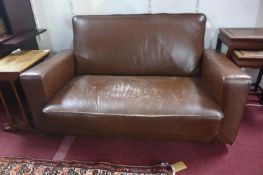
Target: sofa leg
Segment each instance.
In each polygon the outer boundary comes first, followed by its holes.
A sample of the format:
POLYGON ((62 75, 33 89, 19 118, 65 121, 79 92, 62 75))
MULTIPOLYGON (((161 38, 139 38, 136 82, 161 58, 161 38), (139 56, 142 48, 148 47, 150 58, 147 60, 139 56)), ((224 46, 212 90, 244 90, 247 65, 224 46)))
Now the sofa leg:
POLYGON ((212 138, 210 143, 214 145, 217 143, 217 137, 219 136, 216 136, 212 137, 212 138))
POLYGON ((48 136, 42 133, 38 132, 37 132, 37 136, 38 135, 41 137, 45 137, 48 136))

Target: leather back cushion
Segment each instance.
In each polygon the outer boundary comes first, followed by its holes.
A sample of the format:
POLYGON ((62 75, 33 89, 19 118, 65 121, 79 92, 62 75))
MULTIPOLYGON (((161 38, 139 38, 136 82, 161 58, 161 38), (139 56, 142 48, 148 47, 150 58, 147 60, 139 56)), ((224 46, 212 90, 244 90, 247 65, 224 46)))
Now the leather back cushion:
POLYGON ((74 50, 76 58, 76 66, 77 74, 118 75, 151 75, 192 76, 198 76, 200 69, 200 61, 204 46, 204 35, 205 31, 206 17, 202 14, 156 14, 154 15, 130 15, 86 16, 77 16, 73 18, 74 38, 74 50))

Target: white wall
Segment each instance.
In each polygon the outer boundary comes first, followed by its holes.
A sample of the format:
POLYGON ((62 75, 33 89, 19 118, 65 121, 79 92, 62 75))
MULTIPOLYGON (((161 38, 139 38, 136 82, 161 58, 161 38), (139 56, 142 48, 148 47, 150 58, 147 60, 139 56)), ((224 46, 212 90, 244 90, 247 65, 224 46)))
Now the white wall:
MULTIPOLYGON (((31 4, 33 9, 34 14, 36 23, 37 24, 37 28, 46 28, 48 27, 47 22, 46 10, 47 9, 43 8, 43 1, 35 1, 31 0, 31 4)), ((41 40, 41 42, 39 42, 39 47, 42 48, 52 48, 52 44, 50 38, 50 33, 48 29, 48 32, 46 32, 43 34, 39 36, 38 35, 38 40, 41 40)))
POLYGON ((199 11, 207 15, 208 20, 211 24, 212 28, 207 30, 206 47, 215 48, 218 32, 218 28, 229 27, 255 27, 256 23, 257 14, 258 10, 258 6, 261 0, 200 0, 200 9, 199 11))
POLYGON ((263 0, 261 0, 260 3, 258 11, 257 22, 257 27, 263 27, 263 0))
POLYGON ((32 5, 35 16, 36 22, 39 28, 46 28, 47 32, 43 38, 42 35, 39 41, 40 48, 45 49, 51 49, 55 51, 58 51, 63 49, 67 49, 72 47, 72 24, 71 20, 72 16, 73 16, 71 11, 70 6, 69 0, 31 0, 32 5))
POLYGON ((207 29, 206 38, 206 48, 214 48, 216 41, 218 28, 223 27, 254 27, 260 23, 258 19, 263 17, 257 13, 259 12, 263 13, 263 10, 258 8, 261 1, 261 7, 262 5, 262 0, 201 0, 198 9, 196 9, 196 0, 151 0, 151 9, 149 9, 149 0, 48 0, 31 0, 33 5, 37 22, 40 27, 47 28, 48 32, 39 42, 41 48, 45 49, 50 48, 56 51, 63 49, 72 48, 72 30, 71 19, 73 15, 80 14, 121 14, 144 13, 148 13, 149 11, 152 13, 173 13, 194 12, 197 10, 207 15, 209 21, 211 25, 211 27, 207 29))
POLYGON ((72 12, 73 14, 78 15, 83 15, 87 14, 96 15, 117 14, 134 14, 143 13, 147 12, 148 2, 148 0, 68 0, 71 2, 72 12))
MULTIPOLYGON (((259 8, 258 9, 258 13, 256 27, 263 27, 263 0, 260 0, 259 8)), ((255 82, 257 74, 254 72, 259 72, 254 70, 249 70, 250 75, 252 75, 255 82)), ((263 86, 263 81, 262 79, 260 86, 261 85, 262 88, 263 86)))

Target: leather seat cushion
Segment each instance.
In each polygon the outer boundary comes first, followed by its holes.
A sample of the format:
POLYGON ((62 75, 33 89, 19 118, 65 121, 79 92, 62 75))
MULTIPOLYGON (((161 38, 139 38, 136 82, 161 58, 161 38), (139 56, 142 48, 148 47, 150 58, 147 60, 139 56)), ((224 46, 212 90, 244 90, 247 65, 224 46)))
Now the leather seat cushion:
POLYGON ((103 135, 145 137, 162 137, 169 138, 185 136, 191 137, 214 136, 217 134, 223 114, 208 92, 202 80, 198 78, 172 77, 124 76, 98 76, 87 75, 76 77, 61 89, 43 110, 44 114, 48 119, 50 127, 59 132, 66 129, 69 133, 71 130, 73 133, 80 132, 85 128, 85 132, 97 135, 103 135))

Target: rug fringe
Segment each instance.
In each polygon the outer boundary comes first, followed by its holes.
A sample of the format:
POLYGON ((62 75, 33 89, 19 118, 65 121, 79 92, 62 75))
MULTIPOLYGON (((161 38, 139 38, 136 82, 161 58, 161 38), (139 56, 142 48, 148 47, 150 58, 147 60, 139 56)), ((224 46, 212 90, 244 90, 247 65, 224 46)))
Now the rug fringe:
POLYGON ((56 165, 57 165, 66 167, 70 165, 71 166, 90 168, 90 165, 94 170, 96 167, 101 168, 101 166, 105 168, 106 167, 112 169, 114 169, 114 171, 118 171, 123 169, 124 168, 138 169, 138 168, 146 171, 148 169, 156 170, 160 171, 161 170, 167 174, 174 175, 179 172, 187 168, 187 167, 184 162, 181 161, 173 164, 166 163, 162 163, 158 165, 152 166, 133 166, 127 165, 113 164, 106 162, 90 162, 70 161, 57 161, 45 160, 30 158, 21 158, 15 157, 17 158, 4 157, 0 157, 0 161, 8 162, 12 161, 20 163, 42 163, 47 165, 45 166, 56 165))

